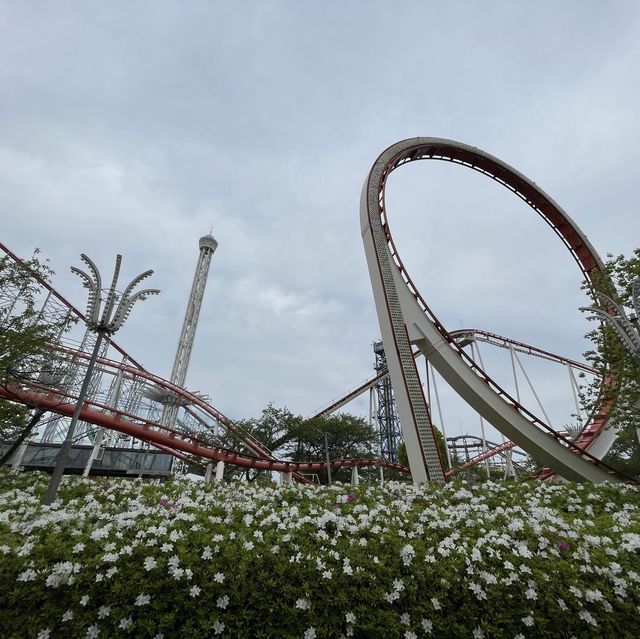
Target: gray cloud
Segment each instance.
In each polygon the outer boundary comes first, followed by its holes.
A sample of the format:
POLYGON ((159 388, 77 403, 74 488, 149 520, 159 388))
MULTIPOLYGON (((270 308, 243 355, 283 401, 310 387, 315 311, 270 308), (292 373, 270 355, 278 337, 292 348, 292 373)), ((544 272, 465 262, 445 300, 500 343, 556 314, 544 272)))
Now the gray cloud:
MULTIPOLYGON (((58 288, 82 306, 83 292, 67 271, 84 250, 108 271, 116 252, 124 253, 126 274, 152 267, 162 295, 138 307, 118 340, 152 371, 168 377, 197 255, 197 238, 212 229, 220 244, 213 263, 187 384, 211 395, 217 408, 234 417, 254 416, 269 400, 306 414, 368 375, 373 361, 371 343, 379 333, 362 247, 358 218, 359 190, 376 155, 396 140, 417 135, 450 137, 481 147, 515 166, 547 190, 580 224, 598 250, 628 253, 638 245, 640 225, 633 197, 638 170, 638 7, 634 2, 506 3, 324 2, 36 3, 5 5, 0 30, 0 196, 4 242, 24 256, 36 245, 52 258, 58 288)), ((576 308, 583 303, 578 270, 545 225, 509 193, 460 168, 420 162, 393 175, 389 193, 391 227, 410 272, 445 325, 485 327, 577 358, 586 346, 581 336, 589 327, 576 308)), ((477 419, 452 404, 450 423, 477 430, 477 419)), ((549 385, 550 401, 560 414, 568 392, 556 393, 561 381, 549 385)), ((361 399, 352 410, 366 411, 366 401, 361 399)))

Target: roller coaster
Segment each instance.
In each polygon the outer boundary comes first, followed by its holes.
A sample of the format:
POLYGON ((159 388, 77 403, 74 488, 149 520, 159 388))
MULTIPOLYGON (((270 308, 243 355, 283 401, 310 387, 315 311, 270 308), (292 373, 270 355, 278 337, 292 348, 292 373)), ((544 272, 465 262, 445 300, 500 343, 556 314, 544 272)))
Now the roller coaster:
MULTIPOLYGON (((413 160, 441 160, 475 170, 500 183, 526 202, 552 229, 573 257, 586 280, 595 288, 604 280, 602 261, 573 220, 533 182, 502 161, 474 147, 441 138, 413 138, 393 144, 377 158, 363 186, 360 209, 362 235, 388 367, 310 416, 329 415, 389 375, 394 388, 410 469, 382 458, 330 460, 330 468, 378 466, 411 474, 415 482, 430 481, 443 482, 453 474, 517 446, 545 465, 538 478, 549 479, 559 475, 571 480, 600 482, 628 480, 601 461, 613 442, 615 429, 608 427, 609 416, 619 390, 611 369, 602 377, 598 409, 591 414, 575 437, 557 430, 531 412, 488 375, 479 363, 464 348, 477 340, 595 374, 588 366, 513 339, 474 329, 448 332, 421 296, 401 260, 391 234, 385 200, 385 186, 390 173, 413 160), (416 366, 416 358, 422 356, 479 415, 503 434, 505 440, 466 460, 456 471, 447 470, 436 443, 429 405, 416 366)), ((185 461, 215 462, 260 470, 279 471, 302 482, 306 473, 316 473, 327 468, 327 462, 289 462, 280 458, 200 396, 149 372, 114 341, 106 339, 87 398, 79 414, 86 427, 84 433, 99 446, 96 428, 107 434, 106 442, 142 442, 185 461), (153 397, 174 396, 180 412, 174 428, 161 424, 162 404, 153 397), (230 450, 211 444, 222 431, 235 433, 243 450, 230 450), (113 351, 120 361, 108 356, 113 351)), ((64 430, 63 418, 71 416, 77 404, 78 386, 91 351, 91 333, 85 333, 79 343, 71 343, 62 333, 52 346, 47 372, 36 379, 15 380, 0 387, 0 397, 51 413, 43 427, 51 442, 64 430)), ((39 315, 43 320, 64 318, 84 325, 84 315, 42 278, 37 278, 44 296, 39 315)), ((1 243, 0 250, 19 265, 24 263, 1 243)))

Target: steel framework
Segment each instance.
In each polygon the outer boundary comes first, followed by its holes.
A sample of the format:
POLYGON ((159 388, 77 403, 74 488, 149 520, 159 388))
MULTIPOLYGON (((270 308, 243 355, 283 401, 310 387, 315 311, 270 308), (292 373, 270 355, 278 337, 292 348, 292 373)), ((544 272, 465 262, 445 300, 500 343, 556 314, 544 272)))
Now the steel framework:
MULTIPOLYGON (((213 235, 209 234, 200 238, 199 243, 199 255, 176 352, 170 379, 171 383, 181 388, 185 386, 186 377, 193 347, 201 308, 204 296, 211 260, 218 244, 213 235)), ((176 420, 181 399, 179 395, 171 394, 164 397, 165 406, 161 420, 165 425, 174 426, 176 420)))
MULTIPOLYGON (((379 435, 381 457, 398 464, 398 447, 403 440, 390 377, 386 375, 376 382, 374 389, 376 400, 375 404, 376 408, 375 412, 379 435)), ((373 348, 375 357, 374 370, 379 374, 388 370, 382 342, 375 342, 373 348)))

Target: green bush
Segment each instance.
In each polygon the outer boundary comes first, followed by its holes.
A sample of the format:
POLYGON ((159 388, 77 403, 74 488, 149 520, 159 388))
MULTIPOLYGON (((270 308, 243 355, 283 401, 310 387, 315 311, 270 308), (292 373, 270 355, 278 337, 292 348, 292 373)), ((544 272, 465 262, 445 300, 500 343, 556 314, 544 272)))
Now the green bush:
POLYGON ((108 637, 235 637, 322 638, 327 637, 414 638, 640 637, 640 500, 637 489, 628 486, 545 483, 414 485, 395 483, 328 486, 258 486, 241 482, 210 484, 178 481, 155 485, 136 479, 87 480, 65 477, 58 501, 48 508, 40 503, 48 478, 35 473, 13 475, 2 469, 0 479, 0 638, 108 637))

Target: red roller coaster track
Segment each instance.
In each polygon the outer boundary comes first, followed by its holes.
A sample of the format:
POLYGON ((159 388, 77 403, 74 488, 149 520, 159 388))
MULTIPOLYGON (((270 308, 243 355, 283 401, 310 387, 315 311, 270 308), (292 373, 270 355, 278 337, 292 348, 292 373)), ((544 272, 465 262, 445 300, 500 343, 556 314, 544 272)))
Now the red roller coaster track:
MULTIPOLYGON (((269 449, 249 434, 241 430, 227 417, 200 397, 149 372, 114 341, 109 339, 110 344, 130 365, 99 357, 97 361, 105 370, 120 371, 137 380, 143 380, 179 397, 187 405, 185 410, 190 411, 190 406, 195 406, 230 431, 236 433, 255 456, 244 455, 235 451, 208 446, 195 437, 164 426, 156 422, 89 399, 85 400, 81 412, 81 419, 89 423, 123 433, 150 444, 183 459, 185 454, 248 468, 292 472, 298 481, 305 481, 300 472, 317 472, 327 468, 326 462, 290 462, 277 459, 269 449)), ((40 407, 62 416, 72 416, 78 398, 70 392, 51 388, 33 381, 28 383, 14 384, 0 388, 0 397, 32 407, 40 407)), ((347 459, 330 461, 331 468, 381 466, 402 472, 410 472, 406 467, 379 459, 347 459)), ((80 320, 84 321, 84 315, 76 308, 47 281, 32 272, 39 284, 80 320)), ((60 353, 69 355, 76 359, 88 360, 90 354, 55 344, 52 349, 60 353)), ((0 248, 9 258, 26 268, 24 262, 0 242, 0 248)))

